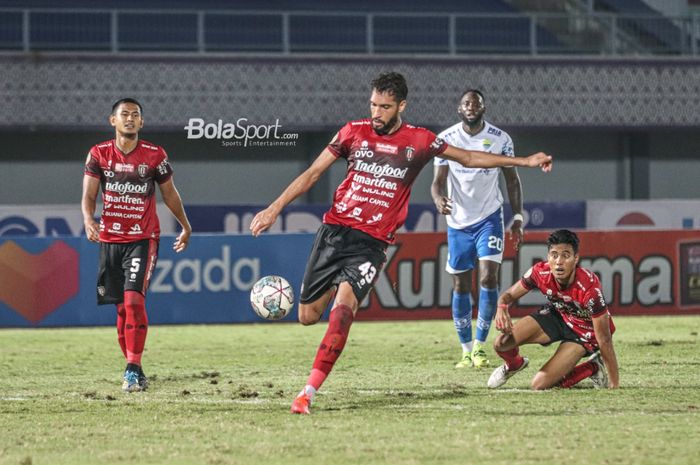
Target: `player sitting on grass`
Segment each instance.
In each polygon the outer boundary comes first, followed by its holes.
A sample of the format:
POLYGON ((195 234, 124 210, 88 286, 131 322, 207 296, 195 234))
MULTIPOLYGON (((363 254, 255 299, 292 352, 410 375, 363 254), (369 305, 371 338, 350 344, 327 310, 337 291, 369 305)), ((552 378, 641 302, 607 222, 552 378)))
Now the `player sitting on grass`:
POLYGON ((539 390, 555 387, 569 388, 589 377, 597 388, 615 388, 619 387, 618 366, 611 336, 615 329, 603 295, 598 277, 593 272, 578 266, 579 259, 578 250, 579 240, 576 233, 563 229, 552 233, 547 240, 548 250, 547 261, 538 262, 526 272, 523 277, 500 296, 495 320, 496 328, 503 333, 494 340, 494 349, 506 363, 492 372, 488 382, 488 388, 499 388, 511 377, 526 368, 529 360, 519 354, 519 346, 526 344, 540 344, 545 346, 557 341, 561 342, 555 353, 536 374, 531 382, 532 389, 539 390), (507 309, 511 304, 536 287, 546 296, 548 303, 539 310, 521 319, 514 326, 507 309), (579 360, 586 355, 590 356, 586 362, 576 365, 579 360))

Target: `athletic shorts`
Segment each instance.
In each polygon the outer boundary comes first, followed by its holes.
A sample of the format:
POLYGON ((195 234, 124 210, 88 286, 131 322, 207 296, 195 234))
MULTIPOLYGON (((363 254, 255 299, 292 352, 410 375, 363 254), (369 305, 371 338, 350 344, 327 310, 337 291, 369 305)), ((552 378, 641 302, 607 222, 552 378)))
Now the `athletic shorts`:
POLYGON ((386 253, 387 243, 374 238, 364 232, 351 228, 335 225, 322 224, 317 233, 306 268, 300 295, 300 303, 309 303, 318 299, 330 288, 342 282, 349 282, 358 301, 360 304, 368 294, 377 278, 379 273, 386 261, 386 253))
POLYGON ((448 244, 448 256, 445 270, 452 275, 474 269, 476 256, 481 260, 489 260, 500 264, 502 260, 504 243, 504 231, 502 209, 498 210, 480 222, 462 229, 455 229, 448 226, 447 234, 448 244))
POLYGON ((587 340, 581 337, 566 324, 557 310, 549 306, 545 306, 540 309, 530 314, 537 322, 543 330, 550 338, 550 342, 540 345, 547 346, 557 341, 568 342, 573 342, 582 346, 586 351, 589 356, 599 349, 597 342, 594 338, 587 340))
POLYGON ((145 296, 148 285, 156 263, 159 243, 154 239, 147 239, 130 243, 111 243, 101 242, 97 286, 97 299, 98 305, 123 303, 125 290, 137 291, 145 296))

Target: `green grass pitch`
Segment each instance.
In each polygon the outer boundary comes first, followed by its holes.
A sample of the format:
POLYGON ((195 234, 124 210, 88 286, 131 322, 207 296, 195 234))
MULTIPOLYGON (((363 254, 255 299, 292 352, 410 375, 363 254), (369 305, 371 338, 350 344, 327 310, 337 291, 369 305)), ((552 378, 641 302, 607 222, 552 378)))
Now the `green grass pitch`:
POLYGON ((346 349, 315 401, 311 417, 289 415, 290 402, 303 385, 326 324, 309 327, 286 323, 216 326, 151 326, 144 361, 145 372, 152 378, 151 389, 144 393, 122 394, 120 377, 124 366, 113 328, 0 330, 0 464, 284 464, 477 464, 484 465, 511 464, 640 464, 657 465, 696 464, 700 455, 700 317, 617 317, 615 343, 621 368, 621 390, 593 390, 587 380, 573 390, 529 391, 530 378, 555 349, 529 345, 521 352, 531 358, 531 366, 500 390, 487 390, 486 382, 491 370, 455 370, 461 352, 450 321, 355 323, 346 349))

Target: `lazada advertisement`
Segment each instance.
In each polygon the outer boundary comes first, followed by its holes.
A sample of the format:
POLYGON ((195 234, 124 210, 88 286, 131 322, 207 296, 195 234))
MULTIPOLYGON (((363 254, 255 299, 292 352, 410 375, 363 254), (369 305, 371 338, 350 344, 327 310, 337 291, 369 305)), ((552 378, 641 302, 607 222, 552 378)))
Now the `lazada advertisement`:
MULTIPOLYGON (((169 246, 174 237, 161 238, 161 251, 146 301, 150 320, 154 324, 260 322, 249 306, 249 292, 254 282, 264 275, 277 274, 287 278, 298 294, 305 265, 314 236, 310 234, 266 234, 259 238, 239 235, 194 236, 187 250, 181 254, 174 253, 169 246)), ((631 231, 581 232, 581 265, 594 271, 600 276, 606 298, 614 315, 680 314, 700 314, 700 232, 688 230, 671 231, 631 231)), ((96 281, 98 246, 82 238, 0 238, 0 327, 112 325, 115 318, 114 306, 96 306, 96 281)), ((357 314, 360 320, 451 319, 450 309, 452 278, 444 270, 447 251, 445 233, 409 233, 399 235, 397 243, 388 248, 386 266, 378 275, 374 289, 357 314)), ((503 289, 519 279, 532 264, 545 258, 547 232, 529 232, 517 255, 508 240, 501 269, 501 282, 503 289)), ((513 315, 528 314, 543 302, 543 298, 534 291, 521 299, 513 315)), ((284 320, 296 321, 296 310, 284 320)))

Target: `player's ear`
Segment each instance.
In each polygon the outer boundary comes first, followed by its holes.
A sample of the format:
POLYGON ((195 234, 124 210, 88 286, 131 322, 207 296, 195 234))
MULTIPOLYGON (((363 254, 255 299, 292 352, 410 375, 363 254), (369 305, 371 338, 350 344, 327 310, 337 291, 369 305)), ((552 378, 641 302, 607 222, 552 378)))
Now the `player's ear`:
POLYGON ((114 114, 110 114, 109 118, 108 119, 111 126, 114 127, 116 126, 116 118, 114 114))
POLYGON ((578 265, 579 263, 580 256, 577 253, 575 256, 575 265, 578 265))
POLYGON ((399 113, 401 113, 405 110, 407 103, 407 101, 405 100, 403 100, 399 103, 398 108, 399 113))

